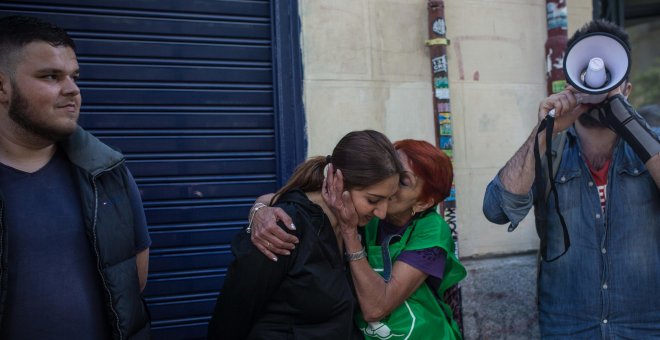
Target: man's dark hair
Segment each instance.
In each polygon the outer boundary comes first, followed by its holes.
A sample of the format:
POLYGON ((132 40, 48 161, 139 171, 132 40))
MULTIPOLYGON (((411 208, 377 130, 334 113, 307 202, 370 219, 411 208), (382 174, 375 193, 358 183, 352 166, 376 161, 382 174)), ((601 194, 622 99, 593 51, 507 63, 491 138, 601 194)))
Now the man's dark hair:
POLYGON ((598 19, 591 21, 584 25, 574 33, 572 37, 567 41, 567 46, 571 46, 575 41, 584 36, 591 33, 607 33, 616 37, 620 39, 624 44, 629 51, 632 51, 631 46, 628 34, 619 26, 613 23, 603 19, 598 19))
POLYGON ((34 17, 24 16, 8 16, 0 18, 0 67, 4 68, 8 67, 11 68, 12 61, 11 56, 26 45, 33 42, 45 42, 53 46, 58 47, 63 46, 75 49, 75 43, 64 29, 50 23, 34 17))

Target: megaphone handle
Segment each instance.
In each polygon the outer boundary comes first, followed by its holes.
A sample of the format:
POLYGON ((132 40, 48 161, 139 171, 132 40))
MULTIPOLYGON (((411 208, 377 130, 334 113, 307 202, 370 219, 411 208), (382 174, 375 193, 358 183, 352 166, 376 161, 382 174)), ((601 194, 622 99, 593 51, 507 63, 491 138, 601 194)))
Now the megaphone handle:
POLYGON ((620 93, 608 99, 604 108, 604 118, 615 132, 624 139, 642 161, 644 163, 657 154, 660 154, 660 139, 656 133, 652 130, 646 122, 632 107, 620 93))

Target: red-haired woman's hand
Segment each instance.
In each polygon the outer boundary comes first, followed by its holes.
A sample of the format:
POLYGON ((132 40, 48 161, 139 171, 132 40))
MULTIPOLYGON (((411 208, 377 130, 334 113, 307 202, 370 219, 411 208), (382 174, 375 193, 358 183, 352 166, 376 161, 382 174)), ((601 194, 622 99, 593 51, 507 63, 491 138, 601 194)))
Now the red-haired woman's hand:
POLYGON ((328 172, 323 182, 322 191, 322 196, 325 202, 332 212, 343 233, 348 232, 357 232, 358 216, 348 191, 344 191, 343 184, 343 176, 340 170, 334 171, 333 165, 329 163, 328 172))
POLYGON ((277 225, 279 220, 291 230, 295 230, 295 226, 290 217, 280 207, 264 207, 253 213, 252 219, 251 229, 251 241, 257 249, 270 259, 274 261, 278 260, 277 255, 290 255, 290 251, 294 249, 296 244, 300 241, 293 235, 286 232, 277 225))

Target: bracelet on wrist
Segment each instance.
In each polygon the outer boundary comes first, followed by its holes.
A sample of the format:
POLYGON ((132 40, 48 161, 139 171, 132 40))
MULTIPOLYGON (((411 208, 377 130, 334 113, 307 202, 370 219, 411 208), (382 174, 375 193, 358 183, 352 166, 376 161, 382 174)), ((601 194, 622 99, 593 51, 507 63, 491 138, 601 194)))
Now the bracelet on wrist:
POLYGON ((256 202, 250 210, 248 220, 248 225, 246 228, 246 233, 250 234, 251 232, 251 226, 255 215, 258 210, 268 206, 265 204, 260 202, 256 202))
POLYGON ((345 253, 345 260, 349 262, 354 261, 356 261, 367 257, 367 255, 364 247, 360 251, 351 253, 345 253))

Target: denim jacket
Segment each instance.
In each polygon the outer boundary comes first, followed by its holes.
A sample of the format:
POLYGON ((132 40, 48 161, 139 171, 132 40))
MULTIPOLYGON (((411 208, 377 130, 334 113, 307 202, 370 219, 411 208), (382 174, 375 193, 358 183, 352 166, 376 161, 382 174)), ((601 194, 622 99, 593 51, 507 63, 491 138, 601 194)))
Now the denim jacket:
MULTIPOLYGON (((574 128, 570 128, 559 169, 555 177, 560 209, 568 227, 571 245, 566 254, 553 262, 540 262, 538 282, 539 316, 541 334, 544 338, 611 339, 625 338, 644 339, 660 337, 660 227, 660 192, 645 166, 627 143, 620 139, 615 148, 608 175, 606 209, 603 215, 596 185, 581 154, 580 144, 574 128)), ((513 228, 527 215, 534 202, 534 188, 526 195, 516 195, 506 191, 497 175, 487 187, 483 205, 484 214, 491 221, 499 224, 512 223, 513 228)), ((563 234, 553 199, 548 199, 548 258, 553 258, 563 251, 563 234)))

